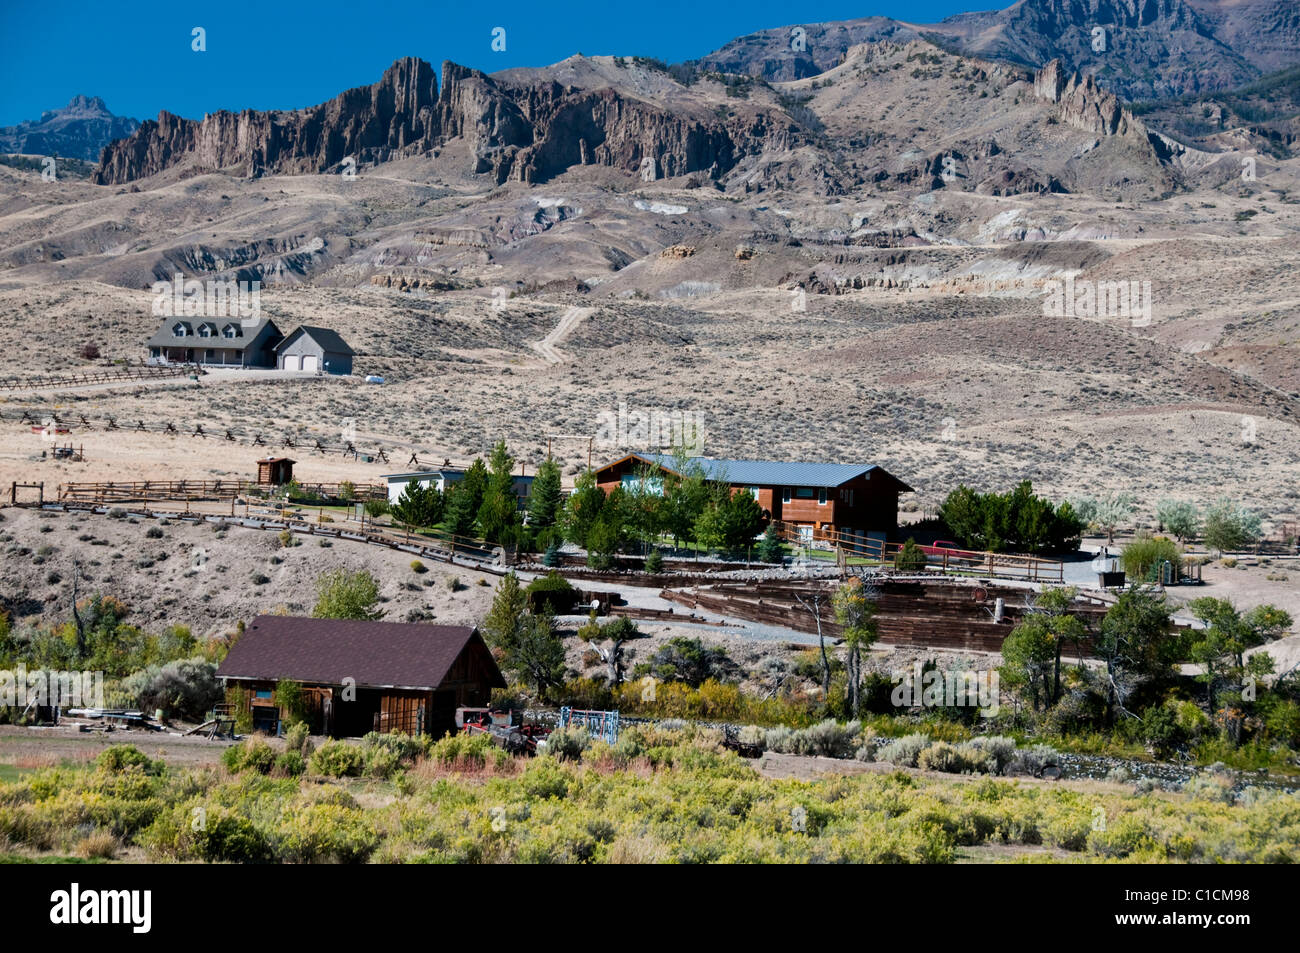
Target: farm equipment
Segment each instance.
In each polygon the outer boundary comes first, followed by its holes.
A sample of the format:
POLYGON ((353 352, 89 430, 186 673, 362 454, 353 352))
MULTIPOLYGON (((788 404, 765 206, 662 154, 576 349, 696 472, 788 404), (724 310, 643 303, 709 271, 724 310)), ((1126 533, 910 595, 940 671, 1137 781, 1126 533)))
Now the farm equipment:
POLYGON ((618 711, 577 710, 566 706, 560 709, 558 728, 581 728, 586 730, 592 738, 603 740, 611 745, 617 743, 620 731, 620 717, 618 711))
POLYGON ((455 722, 458 730, 465 734, 488 734, 494 742, 512 754, 534 754, 551 729, 536 723, 524 724, 522 711, 494 711, 487 708, 461 707, 456 710, 455 722))

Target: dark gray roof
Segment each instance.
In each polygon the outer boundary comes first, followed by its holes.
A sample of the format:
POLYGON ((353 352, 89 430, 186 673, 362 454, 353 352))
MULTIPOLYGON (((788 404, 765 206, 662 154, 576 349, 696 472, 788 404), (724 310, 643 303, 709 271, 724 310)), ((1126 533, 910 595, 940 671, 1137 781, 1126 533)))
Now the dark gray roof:
POLYGON ((330 329, 312 326, 300 325, 280 342, 276 349, 281 349, 295 339, 299 332, 311 338, 326 352, 354 355, 354 351, 341 337, 338 333, 330 329))
POLYGON ((272 340, 280 334, 270 318, 262 318, 252 325, 245 325, 239 317, 212 318, 197 316, 168 317, 146 344, 147 347, 218 347, 226 349, 243 350, 258 340, 263 331, 269 326, 272 332, 272 340), (215 329, 212 337, 207 338, 199 337, 199 328, 206 323, 215 329), (240 333, 238 337, 228 338, 223 335, 227 325, 234 325, 240 333), (186 326, 187 334, 183 337, 175 336, 174 329, 178 324, 186 326))
POLYGON ((505 685, 475 627, 265 615, 254 618, 218 668, 217 676, 258 680, 289 679, 305 683, 339 685, 348 677, 359 687, 395 687, 432 690, 442 683, 458 657, 471 645, 478 644, 495 674, 494 686, 505 685))
MULTIPOLYGON (((707 480, 725 480, 732 484, 746 484, 770 486, 791 486, 836 487, 857 477, 875 471, 909 491, 912 489, 876 465, 778 461, 693 457, 688 462, 701 467, 707 480)), ((638 453, 630 455, 673 472, 677 465, 673 456, 659 453, 638 453)))

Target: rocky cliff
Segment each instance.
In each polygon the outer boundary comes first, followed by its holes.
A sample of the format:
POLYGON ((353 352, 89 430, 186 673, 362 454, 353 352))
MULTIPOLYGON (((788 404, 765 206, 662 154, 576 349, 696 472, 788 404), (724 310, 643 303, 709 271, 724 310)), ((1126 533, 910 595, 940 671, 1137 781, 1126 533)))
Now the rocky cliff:
POLYGON ((1076 71, 1068 71, 1062 61, 1057 58, 1036 72, 1034 79, 1034 93, 1039 98, 1057 104, 1060 118, 1069 125, 1080 130, 1102 136, 1146 135, 1146 129, 1129 112, 1115 95, 1100 88, 1092 75, 1082 76, 1076 71))
POLYGON ((221 169, 245 175, 318 172, 339 166, 347 156, 359 162, 380 161, 433 148, 437 143, 438 82, 432 67, 421 59, 407 58, 395 62, 375 85, 348 90, 328 102, 300 111, 222 111, 194 121, 162 112, 156 121, 145 121, 135 133, 104 148, 94 180, 100 184, 120 184, 153 175, 188 159, 202 169, 221 169))
POLYGON ((1169 99, 1191 93, 1231 89, 1300 61, 1300 10, 1294 0, 1018 0, 1001 10, 959 14, 933 24, 918 24, 877 17, 826 23, 808 23, 761 31, 737 38, 696 63, 702 69, 751 75, 774 81, 812 76, 833 68, 854 44, 889 39, 924 38, 965 55, 1013 62, 1037 68, 1059 57, 1069 69, 1097 76, 1106 87, 1129 101, 1169 99))
POLYGON ((374 86, 353 89, 324 104, 296 112, 220 112, 195 121, 165 113, 141 126, 134 135, 105 147, 95 181, 100 184, 121 184, 149 176, 186 161, 198 168, 254 176, 271 173, 316 173, 338 168, 347 156, 362 164, 431 150, 456 138, 470 143, 475 173, 491 173, 497 181, 541 182, 575 165, 604 165, 659 178, 697 172, 723 176, 743 157, 800 145, 806 138, 796 123, 779 110, 752 109, 727 116, 669 108, 607 85, 586 89, 549 80, 508 83, 454 63, 444 63, 441 93, 430 65, 414 58, 396 62, 374 86))

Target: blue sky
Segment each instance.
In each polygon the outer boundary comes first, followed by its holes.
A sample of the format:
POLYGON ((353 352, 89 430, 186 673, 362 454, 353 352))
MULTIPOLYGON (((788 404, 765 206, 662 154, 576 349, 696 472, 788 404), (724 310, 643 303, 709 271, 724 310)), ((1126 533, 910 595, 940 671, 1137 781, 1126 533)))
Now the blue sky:
POLYGON ((577 0, 438 3, 433 0, 354 0, 339 2, 183 5, 171 0, 64 0, 51 4, 30 0, 0 0, 0 126, 38 117, 43 110, 60 107, 76 94, 99 95, 115 114, 153 119, 161 108, 190 118, 221 109, 299 108, 326 100, 346 88, 372 83, 396 58, 412 54, 439 65, 445 58, 488 71, 526 65, 546 65, 576 53, 650 56, 672 62, 700 57, 736 36, 767 27, 885 15, 915 22, 931 22, 960 11, 1008 6, 1012 0, 806 0, 797 3, 750 0, 736 4, 690 0, 577 0), (506 28, 506 52, 491 51, 492 29, 506 28), (191 50, 193 27, 206 29, 206 53, 191 50))

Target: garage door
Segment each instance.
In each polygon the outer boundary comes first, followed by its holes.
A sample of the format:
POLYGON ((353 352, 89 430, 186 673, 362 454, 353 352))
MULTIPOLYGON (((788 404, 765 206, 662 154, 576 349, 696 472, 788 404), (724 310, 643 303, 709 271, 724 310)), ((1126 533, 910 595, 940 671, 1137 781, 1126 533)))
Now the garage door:
POLYGON ((314 372, 318 370, 318 361, 319 359, 317 355, 304 355, 302 359, 303 363, 303 370, 314 372))
POLYGON ((284 359, 284 369, 289 370, 301 370, 301 360, 300 356, 294 355, 286 355, 284 359))

